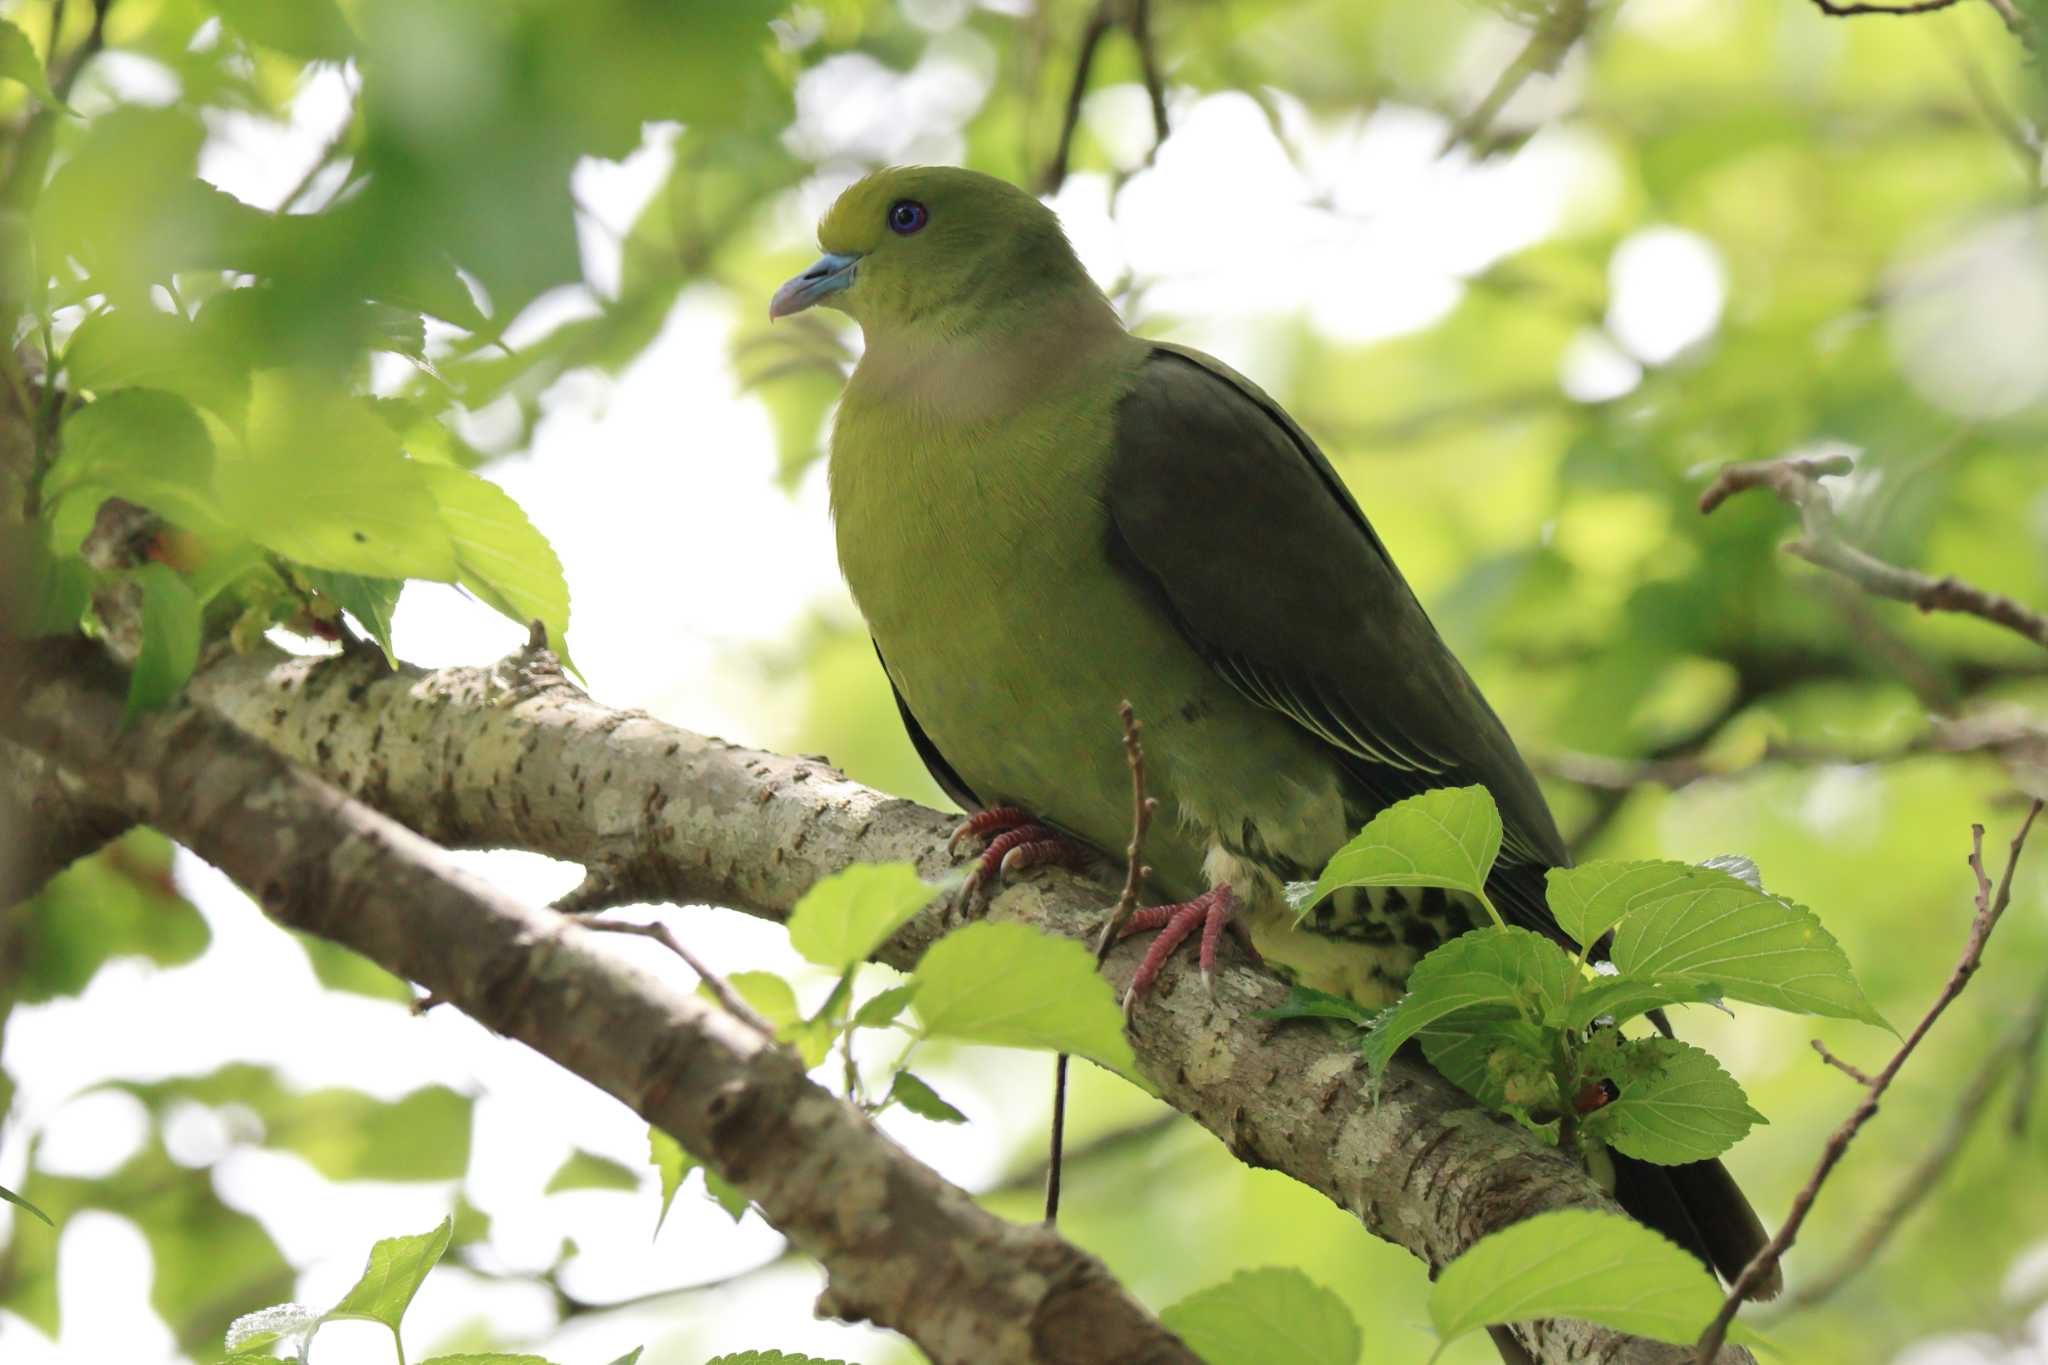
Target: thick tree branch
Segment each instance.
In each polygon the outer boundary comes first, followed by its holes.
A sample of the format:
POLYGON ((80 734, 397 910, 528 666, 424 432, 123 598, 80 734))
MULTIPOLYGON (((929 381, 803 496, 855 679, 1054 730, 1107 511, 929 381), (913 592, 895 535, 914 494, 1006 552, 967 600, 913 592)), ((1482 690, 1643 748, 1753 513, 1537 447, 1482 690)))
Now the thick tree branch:
POLYGON ((1195 1362, 1195 1358, 1092 1259, 1046 1229, 998 1220, 891 1143, 860 1113, 807 1080, 801 1062, 762 1032, 596 949, 590 931, 561 915, 524 906, 453 866, 439 848, 298 767, 197 704, 183 703, 122 727, 123 680, 94 645, 78 641, 15 649, 0 672, 0 730, 76 772, 93 797, 161 828, 235 877, 279 921, 353 947, 596 1084, 668 1131, 743 1191, 773 1224, 827 1267, 827 1311, 900 1329, 939 1362, 1195 1362))
MULTIPOLYGON (((554 674, 514 668, 389 671, 373 650, 297 660, 268 649, 203 667, 192 691, 245 729, 440 844, 524 848, 595 867, 622 898, 717 904, 780 920, 815 880, 854 861, 911 860, 934 878, 952 870, 945 848, 953 818, 853 783, 821 761, 751 750, 597 704, 554 674)), ((1483 1109, 1429 1069, 1397 1058, 1373 1103, 1354 1046, 1313 1024, 1274 1025, 1256 1017, 1283 997, 1282 985, 1227 943, 1214 997, 1203 990, 1195 971, 1169 968, 1137 1017, 1132 1038, 1142 1065, 1170 1103, 1205 1124, 1246 1163, 1279 1169, 1319 1190, 1379 1234, 1438 1268, 1488 1233, 1547 1208, 1612 1205, 1580 1168, 1483 1109)), ((991 913, 1091 942, 1115 889, 1049 869, 997 896, 991 913)), ((1518 1327, 1537 1361, 1674 1362, 1688 1353, 1569 1321, 1518 1327)), ((880 949, 879 959, 907 969, 953 923, 951 907, 931 908, 880 949)), ((1117 990, 1127 986, 1137 952, 1112 952, 1106 970, 1117 990)), ((1105 743, 1116 742, 1112 717, 1105 716, 1105 743)))
POLYGON ((2012 631, 2048 650, 2048 615, 2028 608, 2011 598, 1947 576, 1940 578, 1889 564, 1842 540, 1836 527, 1831 501, 1819 482, 1820 477, 1849 473, 1854 464, 1844 455, 1797 455, 1725 466, 1699 499, 1699 511, 1709 514, 1733 494, 1765 487, 1800 513, 1804 533, 1783 547, 1789 552, 1844 577, 1868 593, 1910 603, 1921 610, 1971 614, 2012 631))
POLYGON ((50 877, 119 836, 133 823, 120 812, 91 802, 75 779, 38 754, 0 740, 0 912, 35 893, 50 877))

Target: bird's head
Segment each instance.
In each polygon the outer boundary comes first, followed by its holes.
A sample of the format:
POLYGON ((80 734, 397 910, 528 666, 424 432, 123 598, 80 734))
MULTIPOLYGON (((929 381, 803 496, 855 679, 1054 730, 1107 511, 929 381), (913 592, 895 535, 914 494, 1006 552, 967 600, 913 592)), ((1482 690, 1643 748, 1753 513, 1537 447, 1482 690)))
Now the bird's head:
POLYGON ((817 238, 826 255, 778 289, 770 305, 771 320, 821 304, 843 311, 861 323, 872 339, 876 330, 915 326, 954 336, 1010 319, 1042 297, 1078 286, 1094 291, 1052 212, 1025 191, 989 175, 950 167, 899 167, 874 172, 846 189, 821 221, 817 238))

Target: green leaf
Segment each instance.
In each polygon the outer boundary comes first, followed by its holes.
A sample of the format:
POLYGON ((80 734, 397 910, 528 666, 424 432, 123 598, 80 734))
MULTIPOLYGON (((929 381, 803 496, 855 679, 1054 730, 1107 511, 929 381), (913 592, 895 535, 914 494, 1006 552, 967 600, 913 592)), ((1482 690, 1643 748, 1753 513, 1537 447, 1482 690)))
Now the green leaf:
POLYGON ((305 1305, 288 1302, 275 1305, 241 1316, 230 1323, 224 1337, 224 1348, 240 1356, 246 1353, 268 1361, 276 1358, 263 1349, 284 1341, 297 1347, 316 1331, 321 1321, 321 1314, 305 1305))
POLYGON ((750 1202, 746 1196, 710 1167, 703 1167, 705 1192, 716 1203, 737 1223, 744 1217, 750 1202))
POLYGON ((1569 868, 1555 868, 1546 872, 1547 903, 1556 921, 1581 947, 1589 947, 1618 923, 1627 914, 1646 883, 1662 884, 1661 864, 1600 860, 1569 868))
POLYGON ((1554 1035, 1507 1006, 1495 1005, 1468 1010, 1434 1022, 1419 1033, 1418 1042, 1428 1063, 1447 1079, 1491 1108, 1522 1112, 1555 1111, 1560 1103, 1554 1069, 1554 1035))
POLYGON ((323 1321, 358 1319, 383 1322, 397 1339, 401 1319, 419 1287, 446 1250, 452 1234, 452 1219, 446 1219, 435 1229, 423 1234, 383 1239, 372 1246, 364 1274, 336 1306, 323 1315, 323 1321))
POLYGON ((1272 1009, 1260 1012, 1258 1018, 1277 1021, 1305 1018, 1325 1018, 1351 1022, 1362 1026, 1369 1025, 1381 1011, 1364 1007, 1350 999, 1299 985, 1292 985, 1285 999, 1272 1009))
POLYGON ((43 480, 44 499, 54 503, 72 494, 88 499, 92 511, 108 496, 117 496, 146 507, 170 521, 205 533, 222 527, 224 512, 215 492, 214 446, 203 421, 188 403, 173 394, 147 389, 123 389, 105 396, 81 409, 63 425, 62 451, 43 480))
POLYGON ((1629 1156, 1670 1166, 1719 1156, 1742 1139, 1753 1125, 1767 1121, 1749 1105, 1743 1090, 1707 1052, 1677 1040, 1664 1038, 1621 1039, 1611 1031, 1603 1031, 1599 1045, 1587 1049, 1585 1074, 1612 1080, 1619 1090, 1618 1098, 1584 1118, 1584 1131, 1629 1156))
POLYGON ((856 1010, 852 1018, 853 1025, 859 1027, 884 1027, 894 1023, 916 994, 917 984, 911 981, 887 989, 873 996, 856 1010))
POLYGON ((1179 1336, 1208 1365, 1265 1365, 1280 1360, 1292 1365, 1357 1365, 1363 1348, 1362 1334, 1351 1312, 1337 1295, 1314 1282, 1297 1269, 1275 1267, 1240 1272, 1224 1283, 1194 1293, 1160 1312, 1161 1323, 1179 1336))
POLYGON ((43 65, 27 35, 12 22, 0 18, 0 79, 13 80, 23 85, 44 105, 62 110, 67 113, 75 113, 55 93, 48 82, 43 65))
POLYGON ((1087 1057, 1128 1076, 1137 1075, 1136 1060, 1122 1031, 1123 1017, 1108 983, 1098 974, 1091 954, 1077 942, 1050 936, 1024 924, 982 921, 952 932, 929 948, 917 967, 918 1013, 925 1036, 1064 1052, 1087 1057))
POLYGON ((54 1222, 45 1212, 29 1201, 5 1187, 0 1185, 0 1202, 4 1202, 23 1209, 49 1226, 54 1227, 54 1222))
POLYGON ((172 876, 174 852, 171 843, 152 830, 138 828, 57 874, 29 902, 16 908, 15 947, 20 967, 13 984, 16 1001, 35 1002, 81 993, 106 962, 133 955, 168 967, 193 961, 206 949, 211 937, 205 920, 179 893, 172 876))
POLYGON ((890 1097, 912 1113, 934 1121, 950 1123, 966 1123, 967 1116, 942 1098, 924 1081, 908 1071, 897 1072, 891 1087, 890 1097))
POLYGON ((552 1361, 538 1355, 523 1353, 484 1352, 480 1353, 465 1353, 437 1356, 422 1362, 418 1365, 555 1365, 552 1361))
POLYGON ((282 5, 275 0, 205 0, 206 6, 220 16, 224 23, 249 41, 307 61, 341 62, 354 54, 357 39, 333 0, 290 0, 282 5))
POLYGON ((1483 786, 1433 789, 1382 810, 1331 858, 1319 878, 1304 894, 1289 888, 1290 904, 1299 917, 1334 890, 1355 886, 1436 886, 1480 895, 1499 850, 1503 830, 1493 798, 1483 786))
POLYGON ((1856 984, 1844 952, 1808 909, 1760 891, 1726 872, 1672 862, 1636 864, 1626 880, 1628 907, 1615 930, 1612 961, 1624 976, 1684 978, 1715 984, 1725 996, 1790 1011, 1856 1019, 1889 1028, 1856 984))
POLYGON ((426 466, 404 458, 397 437, 364 404, 309 377, 271 370, 254 376, 245 441, 239 454, 224 453, 217 463, 215 486, 227 517, 248 537, 303 565, 375 577, 456 581, 463 573, 426 466))
POLYGON ((939 890, 921 880, 910 863, 900 862, 881 864, 855 864, 821 880, 804 893, 788 919, 791 946, 808 961, 840 973, 860 963, 930 901, 939 890))
POLYGON ((314 935, 294 932, 293 936, 304 951, 316 979, 324 988, 411 1007, 419 997, 409 983, 359 953, 314 935))
POLYGON ((682 1148, 679 1142, 659 1127, 649 1128, 650 1161, 660 1175, 661 1201, 655 1229, 657 1235, 685 1178, 699 1163, 682 1148))
POLYGON ((806 1355, 773 1351, 750 1351, 726 1354, 706 1361, 703 1365, 849 1365, 846 1361, 839 1359, 827 1360, 806 1355))
POLYGON ((1700 1262, 1662 1236, 1624 1216, 1589 1210, 1562 1210, 1541 1214, 1488 1236, 1445 1267, 1430 1293, 1429 1312, 1444 1345, 1485 1325, 1558 1317, 1575 1318, 1667 1342, 1690 1344, 1718 1311, 1722 1297, 1716 1282, 1700 1262))
POLYGON ((391 638, 395 608, 405 585, 403 579, 377 578, 310 568, 300 571, 307 585, 332 601, 356 620, 370 635, 393 667, 396 661, 391 638))
POLYGON ((160 707, 181 692, 197 663, 201 639, 201 611, 197 598, 181 576, 164 564, 150 563, 132 573, 143 589, 140 649, 131 671, 124 720, 131 721, 142 712, 160 707))
POLYGON ((1675 1004, 1716 1002, 1723 996, 1720 987, 1710 980, 1678 976, 1606 976, 1582 986, 1565 1011, 1562 1021, 1567 1028, 1585 1028, 1604 1016, 1612 1019, 1618 1025, 1655 1008, 1675 1004))
POLYGON ((1543 1021, 1561 1010, 1566 990, 1579 968, 1553 941, 1528 929, 1493 926, 1458 935, 1423 958, 1411 971, 1403 999, 1376 1018, 1361 1047, 1373 1072, 1382 1071, 1400 1045, 1430 1024, 1464 1010, 1490 1005, 1508 1006, 1533 1023, 1543 1021))
POLYGON ((614 1360, 608 1365, 636 1365, 645 1347, 635 1347, 630 1351, 614 1360))
POLYGON ((543 1194, 589 1189, 637 1191, 641 1182, 635 1171, 608 1157, 576 1149, 564 1161, 544 1186, 543 1194))
POLYGON ((115 306, 82 320, 63 348, 63 365, 73 387, 109 399, 120 389, 139 388, 168 392, 233 424, 240 424, 249 396, 249 371, 238 356, 224 354, 216 339, 182 317, 139 306, 115 306))
MULTIPOLYGON (((808 1070, 824 1060, 839 1032, 826 1020, 807 1020, 802 1016, 790 983, 774 973, 763 971, 743 971, 727 977, 727 985, 774 1029, 777 1039, 794 1045, 808 1070)), ((700 987, 699 994, 716 1002, 716 996, 707 986, 700 987)))
POLYGON ((569 592, 558 556, 512 497, 491 481, 457 468, 438 464, 414 463, 429 486, 454 547, 460 582, 481 600, 524 627, 537 619, 546 627, 550 647, 567 661, 566 641, 570 611, 569 592))

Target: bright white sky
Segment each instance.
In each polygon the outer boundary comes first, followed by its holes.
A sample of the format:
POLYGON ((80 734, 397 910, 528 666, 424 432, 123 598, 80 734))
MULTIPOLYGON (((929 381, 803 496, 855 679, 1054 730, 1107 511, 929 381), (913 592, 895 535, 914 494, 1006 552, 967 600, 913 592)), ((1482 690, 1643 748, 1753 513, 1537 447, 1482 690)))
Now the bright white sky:
MULTIPOLYGON (((86 1178, 117 1168, 143 1136, 140 1107, 123 1096, 72 1098, 101 1079, 201 1073, 235 1057, 271 1063, 297 1086, 351 1085, 388 1097, 436 1080, 479 1096, 469 1197, 495 1218, 490 1252, 506 1268, 546 1266, 565 1236, 583 1249, 566 1273, 572 1291, 607 1301, 706 1278, 775 1254, 780 1240, 751 1214, 738 1229, 688 1190, 652 1246, 653 1191, 535 1196, 573 1146, 642 1164, 645 1127, 621 1106, 445 1008, 419 1020, 387 1005, 319 993, 298 949, 217 872, 182 856, 179 881, 207 915, 218 943, 198 964, 166 972, 127 962, 104 969, 83 998, 15 1010, 4 1059, 21 1084, 12 1123, 0 1137, 0 1183, 18 1183, 28 1134, 41 1130, 48 1164, 86 1178)), ((756 317, 765 300, 689 291, 657 341, 617 382, 579 375, 556 387, 530 453, 490 468, 555 544, 574 592, 573 647, 597 697, 737 739, 771 742, 788 723, 745 655, 819 607, 849 613, 833 559, 819 466, 792 498, 775 488, 771 428, 758 402, 738 391, 725 353, 735 317, 756 317)), ((1436 154, 1445 130, 1432 115, 1394 109, 1332 128, 1287 111, 1303 162, 1291 162, 1249 99, 1223 95, 1177 104, 1174 138, 1111 206, 1104 178, 1079 174, 1055 201, 1090 269, 1106 283, 1128 270, 1151 282, 1146 307, 1190 322, 1178 333, 1258 377, 1265 324, 1305 313, 1327 332, 1355 340, 1426 326, 1457 301, 1460 277, 1609 204, 1614 174, 1599 144, 1580 132, 1543 132, 1513 155, 1482 166, 1436 154), (1232 167, 1232 193, 1214 194, 1217 165, 1232 167)), ((433 1226, 451 1198, 446 1185, 331 1185, 292 1155, 236 1150, 216 1168, 221 1197, 263 1220, 302 1273, 295 1297, 323 1307, 354 1281, 371 1240, 433 1226)), ((803 83, 794 143, 807 153, 947 161, 990 76, 987 55, 961 39, 901 77, 857 56, 829 61, 803 83)), ((1614 311, 1574 345, 1559 383, 1581 400, 1611 397, 1715 327, 1722 306, 1723 272, 1709 244, 1673 227, 1631 237, 1613 258, 1614 311)), ((62 1235, 64 1336, 55 1344, 0 1312, 0 1355, 9 1365, 176 1360, 167 1332, 146 1308, 149 1252, 130 1224, 98 1214, 75 1219, 62 1235)), ((288 129, 237 116, 218 120, 202 173, 253 204, 275 205, 344 116, 341 78, 330 73, 307 86, 288 129)), ((1002 1115, 1005 1090, 1028 1085, 1036 1114, 1043 1059, 986 1058, 937 1078, 975 1123, 948 1129, 909 1117, 891 1127, 953 1179, 988 1182, 1021 1137, 1002 1115)), ((719 1295, 691 1343, 705 1352, 769 1347, 862 1359, 869 1333, 812 1320, 816 1275, 797 1268, 719 1295)), ((524 632, 450 590, 414 585, 397 615, 398 651, 422 665, 484 662, 514 647, 524 632)), ((548 1329, 545 1298, 441 1269, 406 1319, 414 1359, 464 1322, 484 1315, 507 1331, 548 1329)), ((588 164, 576 175, 577 198, 600 220, 582 233, 591 279, 602 286, 618 277, 612 235, 628 225, 667 167, 660 135, 625 164, 588 164)), ((688 941, 720 971, 766 968, 809 980, 777 929, 717 911, 670 911, 688 941)), ((547 1349, 569 1365, 605 1360, 673 1328, 674 1308, 568 1328, 547 1349)), ((1135 165, 1147 138, 1142 94, 1125 87, 1092 95, 1087 113, 1106 143, 1135 165)), ((471 857, 475 869, 532 903, 573 886, 576 868, 511 854, 471 857)), ((375 1329, 341 1326, 317 1339, 316 1365, 390 1358, 375 1329)), ((782 215, 797 248, 837 185, 814 185, 782 215)), ((196 1115, 172 1135, 176 1151, 206 1160, 223 1139, 213 1122, 196 1115)), ((1490 34, 1472 55, 1473 97, 1507 56, 1490 34)), ((111 75, 132 92, 163 84, 163 74, 124 58, 111 75)), ((1521 97, 1549 107, 1570 100, 1571 69, 1521 97)), ((553 296, 535 307, 557 317, 587 308, 585 298, 553 296)), ((648 945, 621 939, 618 949, 671 969, 648 945)), ((1688 6, 1632 5, 1630 15, 1688 6)))

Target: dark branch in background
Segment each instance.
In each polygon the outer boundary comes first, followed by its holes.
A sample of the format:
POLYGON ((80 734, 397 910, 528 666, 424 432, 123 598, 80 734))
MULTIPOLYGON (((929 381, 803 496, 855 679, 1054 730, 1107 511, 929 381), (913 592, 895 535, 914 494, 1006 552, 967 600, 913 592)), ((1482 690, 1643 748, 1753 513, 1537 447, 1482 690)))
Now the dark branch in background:
POLYGON ((2012 631, 2048 650, 2048 616, 2027 608, 2011 598, 1965 583, 1951 576, 1939 578, 1886 563, 1840 539, 1831 502, 1818 480, 1824 476, 1850 473, 1854 462, 1845 455, 1798 455, 1777 459, 1727 465, 1699 499, 1699 511, 1710 514, 1730 496, 1750 489, 1766 488, 1800 513, 1803 534, 1783 547, 1790 553, 1844 577, 1868 593, 1912 604, 1922 610, 1970 614, 2012 631))
POLYGON ((748 1196, 771 1223, 823 1263, 830 1279, 820 1310, 900 1330, 939 1362, 1195 1362, 1195 1358, 1093 1260, 1043 1227, 1014 1225, 991 1215, 881 1135, 864 1114, 808 1081, 801 1062, 763 1032, 594 949, 588 930, 553 912, 529 909, 453 866, 442 850, 306 772, 190 700, 123 727, 124 680, 93 643, 77 640, 11 650, 0 673, 0 728, 78 775, 98 800, 157 826, 233 876, 279 921, 349 946, 605 1089, 678 1140, 748 1196))
POLYGON ((1094 64, 1101 42, 1113 28, 1122 27, 1129 33, 1135 45, 1153 121, 1154 141, 1145 158, 1150 165, 1170 131, 1164 81, 1152 33, 1150 0, 1099 0, 1083 27, 1054 153, 1039 181, 1040 194, 1056 194, 1068 176, 1072 148, 1094 64))
MULTIPOLYGON (((1813 0, 1815 7, 1826 16, 1840 18, 1879 15, 1907 17, 1929 14, 1955 7, 1961 0, 1909 0, 1905 3, 1893 4, 1856 2, 1844 3, 1840 0, 1813 0)), ((2011 34, 2030 49, 2035 45, 2032 25, 2010 0, 1986 0, 2000 17, 2011 34)))
POLYGON ((1863 1100, 1828 1140, 1816 1169, 1799 1193, 1778 1232, 1737 1277, 1717 1315, 1699 1339, 1695 1365, 1711 1365, 1724 1340, 1729 1325, 1752 1287, 1763 1281, 1792 1246, 1824 1182, 1864 1124, 1875 1114, 1882 1096, 1925 1035, 1976 973, 1990 936, 2009 904, 2013 880, 2028 834, 2044 803, 2036 798, 2011 841, 2007 861, 1995 891, 1982 862, 1983 826, 1972 826, 1972 850, 1968 861, 1975 880, 1975 912, 1962 956, 1930 1007, 1885 1066, 1869 1081, 1863 1100))
POLYGON ((1809 765, 1883 763, 1922 755, 1981 753, 1996 756, 2010 764, 2048 764, 2048 729, 2026 709, 1999 705, 1957 719, 1935 717, 1928 728, 1897 747, 1878 752, 1827 747, 1791 741, 1767 743, 1760 754, 1736 768, 1712 762, 1695 751, 1664 758, 1627 759, 1570 751, 1538 756, 1534 765, 1541 774, 1597 791, 1625 793, 1647 784, 1675 791, 1701 781, 1739 777, 1771 763, 1809 765))

